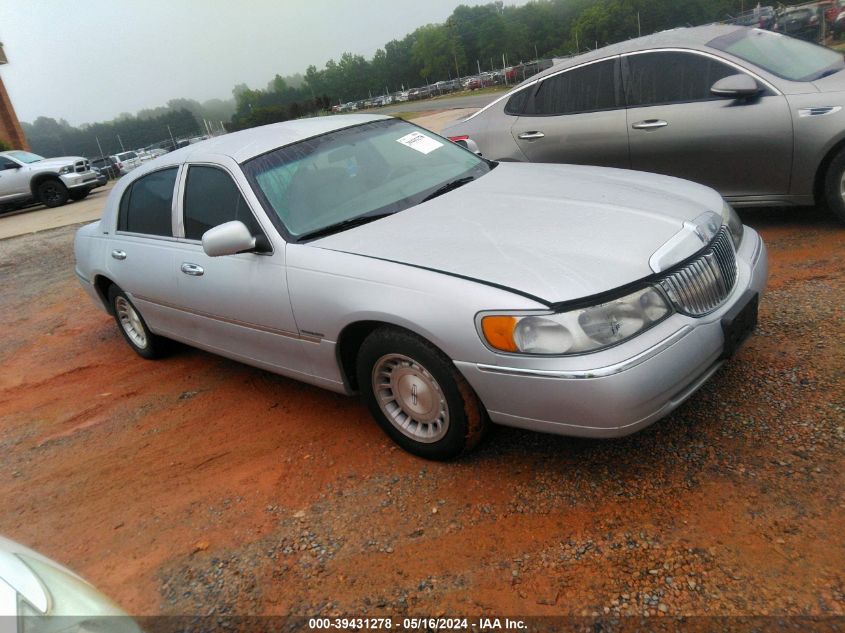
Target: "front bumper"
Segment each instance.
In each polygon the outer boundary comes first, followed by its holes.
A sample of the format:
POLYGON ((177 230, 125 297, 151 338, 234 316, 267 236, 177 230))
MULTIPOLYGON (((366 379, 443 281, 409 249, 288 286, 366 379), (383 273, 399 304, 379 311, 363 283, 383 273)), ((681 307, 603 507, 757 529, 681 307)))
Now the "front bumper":
POLYGON ((98 174, 92 170, 89 171, 78 173, 65 174, 60 176, 61 180, 69 190, 88 188, 94 188, 98 182, 98 174))
POLYGON ((721 320, 750 291, 762 294, 767 279, 767 253, 764 243, 754 230, 746 227, 744 238, 737 253, 737 281, 729 297, 718 310, 699 319, 676 314, 647 332, 606 352, 566 358, 548 359, 502 357, 501 366, 462 362, 455 363, 485 405, 492 420, 500 424, 556 434, 589 437, 616 437, 630 434, 665 416, 682 403, 707 381, 723 363, 724 337, 721 320))

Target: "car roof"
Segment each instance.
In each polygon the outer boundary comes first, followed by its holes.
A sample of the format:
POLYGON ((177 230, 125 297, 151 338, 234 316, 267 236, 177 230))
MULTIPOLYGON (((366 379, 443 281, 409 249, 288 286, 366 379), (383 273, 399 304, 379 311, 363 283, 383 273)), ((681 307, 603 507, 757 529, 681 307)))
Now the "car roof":
POLYGON ((539 73, 527 79, 518 86, 527 85, 545 76, 559 72, 564 69, 607 57, 656 48, 665 48, 670 47, 699 49, 705 47, 711 40, 747 27, 730 24, 710 24, 696 27, 685 27, 668 30, 632 39, 600 48, 595 50, 566 59, 539 73))
POLYGON ((391 118, 383 115, 350 114, 325 116, 301 119, 272 124, 230 133, 195 143, 178 149, 155 160, 157 165, 163 165, 166 159, 166 163, 179 164, 190 161, 194 156, 215 154, 228 156, 240 163, 277 148, 343 128, 373 121, 391 118))

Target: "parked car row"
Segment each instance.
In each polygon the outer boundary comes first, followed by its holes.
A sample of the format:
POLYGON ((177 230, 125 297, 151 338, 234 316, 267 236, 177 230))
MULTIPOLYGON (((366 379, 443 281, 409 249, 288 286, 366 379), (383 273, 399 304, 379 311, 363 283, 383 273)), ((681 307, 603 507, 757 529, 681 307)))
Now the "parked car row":
POLYGON ((820 42, 826 35, 841 36, 845 31, 845 0, 822 0, 824 1, 785 7, 759 6, 732 19, 733 24, 771 30, 809 41, 820 42))
POLYGON ((517 65, 499 70, 486 72, 475 75, 441 81, 373 98, 334 105, 330 110, 334 113, 345 113, 385 106, 398 102, 421 100, 465 90, 474 90, 485 87, 521 81, 551 66, 553 60, 540 60, 517 65))

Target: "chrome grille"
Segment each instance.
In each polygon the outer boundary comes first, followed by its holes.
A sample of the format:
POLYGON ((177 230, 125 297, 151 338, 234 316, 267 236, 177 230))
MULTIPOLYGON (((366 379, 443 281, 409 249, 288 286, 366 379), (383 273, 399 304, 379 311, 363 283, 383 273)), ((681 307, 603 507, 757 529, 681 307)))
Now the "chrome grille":
POLYGON ((659 283, 677 309, 681 312, 693 316, 701 316, 713 311, 727 298, 735 283, 737 272, 735 252, 731 238, 726 227, 722 227, 705 251, 693 260, 680 268, 671 272, 662 278, 659 283))

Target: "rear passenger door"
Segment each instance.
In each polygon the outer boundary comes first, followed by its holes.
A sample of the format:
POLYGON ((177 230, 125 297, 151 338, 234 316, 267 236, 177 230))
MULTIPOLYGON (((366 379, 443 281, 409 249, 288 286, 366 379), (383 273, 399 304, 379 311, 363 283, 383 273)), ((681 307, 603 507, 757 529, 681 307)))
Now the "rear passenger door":
POLYGON ((664 50, 623 55, 623 70, 628 108, 628 129, 632 168, 680 177, 713 187, 725 196, 735 197, 787 193, 790 185, 793 139, 791 114, 785 98, 758 80, 762 93, 753 99, 720 98, 711 94, 712 84, 725 77, 744 73, 741 69, 709 54, 695 51, 664 50))
POLYGON ((585 164, 628 168, 629 164, 627 129, 618 56, 581 65, 544 78, 537 84, 535 89, 527 91, 522 105, 514 98, 523 93, 515 93, 505 111, 519 109, 520 115, 511 128, 511 132, 522 153, 532 162, 585 164))
POLYGON ((173 217, 174 195, 180 167, 173 166, 161 169, 139 178, 126 189, 120 201, 116 231, 109 239, 107 267, 110 278, 126 292, 153 332, 166 335, 174 333, 175 323, 173 306, 177 300, 178 293, 173 268, 177 243, 174 237, 173 217))

